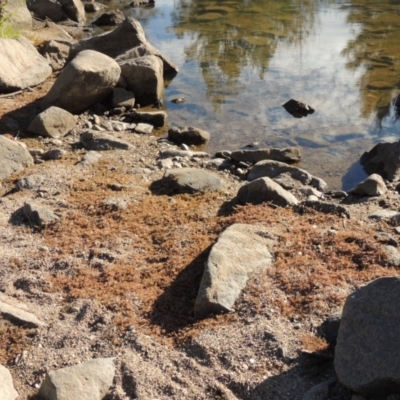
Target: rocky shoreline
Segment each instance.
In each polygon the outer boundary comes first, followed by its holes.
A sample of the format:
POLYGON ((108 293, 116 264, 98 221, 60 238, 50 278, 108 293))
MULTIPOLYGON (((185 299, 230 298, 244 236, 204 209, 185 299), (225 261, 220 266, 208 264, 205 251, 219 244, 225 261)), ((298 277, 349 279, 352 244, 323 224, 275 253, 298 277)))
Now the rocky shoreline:
POLYGON ((1 279, 0 284, 0 387, 4 399, 213 399, 394 400, 400 396, 400 380, 397 356, 399 280, 398 236, 400 232, 398 143, 378 145, 360 159, 370 176, 350 191, 330 191, 325 181, 296 166, 302 157, 299 148, 249 148, 210 154, 199 150, 214 133, 194 127, 169 127, 161 101, 164 82, 179 69, 147 41, 138 21, 127 18, 113 32, 80 40, 65 40, 70 34, 50 21, 40 32, 50 29, 52 37, 39 45, 44 58, 27 39, 0 39, 0 50, 6 59, 0 69, 0 88, 4 95, 1 107, 0 172, 1 279))

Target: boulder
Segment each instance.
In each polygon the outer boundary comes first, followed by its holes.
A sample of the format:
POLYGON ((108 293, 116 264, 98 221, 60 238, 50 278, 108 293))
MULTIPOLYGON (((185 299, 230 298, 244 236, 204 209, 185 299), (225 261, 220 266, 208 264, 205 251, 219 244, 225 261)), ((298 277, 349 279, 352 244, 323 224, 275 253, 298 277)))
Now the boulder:
POLYGON ((368 152, 366 152, 360 157, 360 162, 364 169, 369 174, 377 174, 390 181, 395 181, 400 179, 400 141, 392 143, 380 143, 378 144, 368 152))
POLYGON ((58 221, 59 217, 50 210, 42 206, 32 203, 25 203, 23 208, 23 212, 24 216, 28 219, 31 225, 39 227, 44 227, 52 224, 58 221))
POLYGON ((253 181, 242 186, 237 193, 237 199, 242 203, 246 203, 259 204, 265 202, 270 202, 276 205, 284 207, 297 205, 299 202, 293 194, 284 189, 270 178, 266 177, 267 178, 260 178, 253 181))
POLYGON ((30 41, 22 37, 17 39, 0 39, 0 52, 1 56, 0 71, 0 92, 11 92, 37 85, 41 83, 48 78, 52 71, 46 60, 40 55, 30 41))
POLYGON ((175 75, 178 71, 177 66, 167 59, 147 41, 141 24, 135 19, 129 17, 112 31, 104 34, 81 40, 73 46, 71 50, 70 59, 83 50, 91 49, 107 55, 112 58, 116 59, 119 64, 130 59, 144 56, 153 55, 161 59, 163 66, 164 75, 175 75))
POLYGON ((161 127, 165 125, 167 118, 167 113, 163 111, 154 111, 143 112, 135 111, 127 115, 127 117, 131 122, 146 123, 150 124, 155 127, 161 127))
POLYGON ((0 377, 1 399, 4 400, 14 400, 19 396, 17 391, 15 390, 11 374, 7 368, 0 364, 0 377))
POLYGON ((398 311, 400 306, 400 277, 384 277, 376 280, 357 290, 347 298, 344 307, 337 340, 335 355, 335 369, 340 382, 355 392, 367 397, 382 396, 387 396, 394 393, 400 394, 400 358, 397 350, 400 346, 400 315, 398 311))
POLYGON ((127 88, 134 93, 136 102, 143 106, 151 105, 157 102, 161 99, 164 88, 163 67, 162 62, 157 56, 150 55, 137 58, 120 63, 121 69, 121 74, 127 84, 127 88))
POLYGON ((328 186, 321 178, 315 177, 310 174, 306 171, 302 169, 286 164, 282 162, 270 160, 264 160, 256 163, 250 171, 247 179, 250 181, 263 177, 275 178, 277 176, 284 173, 289 173, 292 178, 299 181, 304 185, 310 185, 322 191, 328 186))
POLYGON ((52 106, 35 117, 32 121, 28 127, 28 131, 39 136, 57 138, 65 135, 69 132, 75 127, 76 123, 75 117, 67 111, 58 107, 52 106))
POLYGON ((212 248, 206 263, 204 272, 195 304, 195 313, 197 317, 204 317, 210 314, 231 311, 237 298, 245 287, 248 280, 251 275, 256 272, 262 272, 272 263, 272 257, 268 248, 271 243, 271 239, 268 239, 268 227, 257 225, 235 224, 224 231, 220 236, 212 248))
POLYGON ((211 192, 222 190, 226 187, 225 182, 218 174, 200 169, 192 168, 182 168, 178 169, 173 169, 167 170, 162 180, 162 183, 169 193, 193 193, 198 192, 202 193, 211 192))
POLYGON ((22 309, 6 303, 0 300, 0 318, 2 318, 10 321, 16 325, 22 326, 28 328, 36 328, 45 326, 46 324, 41 321, 33 314, 22 309))
POLYGON ((299 162, 301 159, 301 154, 299 149, 294 147, 290 147, 283 149, 269 148, 253 150, 245 150, 233 151, 231 154, 231 159, 238 162, 242 161, 247 162, 256 163, 262 160, 274 160, 284 162, 299 162))
POLYGON ((29 11, 25 2, 20 0, 8 0, 2 2, 0 9, 0 20, 4 20, 7 25, 15 29, 28 29, 32 28, 32 17, 29 11))
POLYGON ((34 160, 27 149, 24 145, 16 141, 11 140, 3 136, 0 136, 0 180, 4 179, 10 176, 14 173, 22 171, 25 168, 30 166, 34 164, 34 160))
POLYGON ((116 87, 113 92, 112 99, 112 107, 115 108, 120 107, 124 107, 127 109, 131 109, 134 107, 135 103, 135 96, 132 92, 120 87, 116 87))
POLYGON ((208 132, 198 128, 192 127, 176 127, 168 129, 168 139, 174 142, 179 144, 196 145, 200 145, 205 143, 210 140, 210 135, 208 132))
POLYGON ((98 131, 89 130, 82 133, 80 137, 80 140, 84 147, 89 150, 99 151, 114 150, 112 149, 128 150, 132 148, 130 144, 115 137, 107 133, 98 131))
POLYGON ((385 183, 380 175, 376 174, 372 174, 354 188, 348 191, 349 195, 350 194, 365 196, 381 196, 387 192, 387 188, 385 183))
POLYGON ((46 19, 48 18, 55 23, 68 18, 77 22, 81 22, 85 21, 85 10, 83 4, 80 0, 27 0, 27 4, 28 8, 37 18, 42 19, 46 19))
POLYGON ((94 21, 91 23, 98 26, 115 26, 121 23, 125 20, 125 16, 122 12, 117 10, 116 12, 110 12, 104 13, 98 18, 94 21))
POLYGON ((39 396, 45 400, 101 400, 105 397, 113 383, 115 373, 114 358, 98 358, 73 366, 60 369, 46 374, 45 379, 40 388, 39 392, 39 396))
POLYGON ((47 41, 42 45, 41 52, 51 66, 54 72, 55 71, 61 70, 64 66, 69 55, 70 50, 72 43, 68 41, 52 40, 47 41))
POLYGON ((106 99, 113 89, 118 81, 121 71, 119 65, 111 58, 103 54, 90 50, 86 50, 78 54, 62 71, 50 90, 43 99, 41 103, 42 109, 46 109, 51 106, 56 106, 64 109, 72 113, 79 113, 84 111, 93 105, 106 99))

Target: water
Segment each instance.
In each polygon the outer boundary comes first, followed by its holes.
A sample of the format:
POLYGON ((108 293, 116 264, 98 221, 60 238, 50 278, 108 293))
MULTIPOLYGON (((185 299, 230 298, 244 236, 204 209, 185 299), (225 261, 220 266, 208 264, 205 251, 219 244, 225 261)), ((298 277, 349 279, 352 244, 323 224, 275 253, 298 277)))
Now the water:
POLYGON ((357 163, 360 155, 378 142, 398 140, 400 126, 392 102, 400 91, 400 47, 397 42, 400 35, 400 0, 386 0, 322 1, 304 0, 157 0, 154 9, 128 9, 124 1, 106 3, 120 9, 127 15, 137 18, 143 25, 148 40, 179 66, 180 72, 166 89, 164 102, 170 125, 191 125, 210 131, 212 138, 207 150, 236 149, 252 142, 259 142, 261 146, 299 146, 304 156, 299 166, 326 180, 332 188, 349 188, 365 176, 357 163), (312 106, 317 111, 305 118, 294 118, 280 106, 291 98, 298 99, 312 106), (181 105, 174 105, 170 100, 183 95, 187 101, 181 105))

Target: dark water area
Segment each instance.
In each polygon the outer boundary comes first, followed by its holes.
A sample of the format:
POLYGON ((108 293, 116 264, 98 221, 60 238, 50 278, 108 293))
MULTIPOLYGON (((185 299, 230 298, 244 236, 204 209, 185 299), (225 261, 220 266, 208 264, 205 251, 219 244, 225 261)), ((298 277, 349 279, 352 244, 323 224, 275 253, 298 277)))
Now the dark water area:
POLYGON ((169 116, 169 125, 191 125, 210 131, 212 139, 206 151, 212 152, 224 149, 233 150, 258 141, 260 147, 269 146, 277 147, 298 146, 302 149, 303 159, 299 166, 326 180, 331 188, 349 188, 366 176, 356 162, 362 153, 378 142, 399 140, 400 124, 397 118, 393 101, 400 92, 400 0, 313 1, 287 0, 274 1, 270 0, 157 0, 153 8, 134 9, 128 6, 129 0, 104 2, 109 8, 117 8, 140 21, 150 42, 180 67, 180 72, 165 90, 164 106, 169 116), (281 106, 291 98, 300 100, 314 108, 315 112, 304 118, 294 118, 281 106), (179 95, 186 98, 185 104, 175 104, 170 101, 179 95))

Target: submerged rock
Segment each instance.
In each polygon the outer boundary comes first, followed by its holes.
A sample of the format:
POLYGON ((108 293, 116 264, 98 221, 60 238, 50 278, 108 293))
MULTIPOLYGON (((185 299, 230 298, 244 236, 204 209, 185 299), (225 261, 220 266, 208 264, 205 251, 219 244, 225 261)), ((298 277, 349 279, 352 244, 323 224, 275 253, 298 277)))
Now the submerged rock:
POLYGON ((282 105, 286 111, 290 113, 293 117, 300 118, 305 117, 310 114, 313 114, 315 110, 310 106, 302 102, 297 100, 292 99, 282 105))

